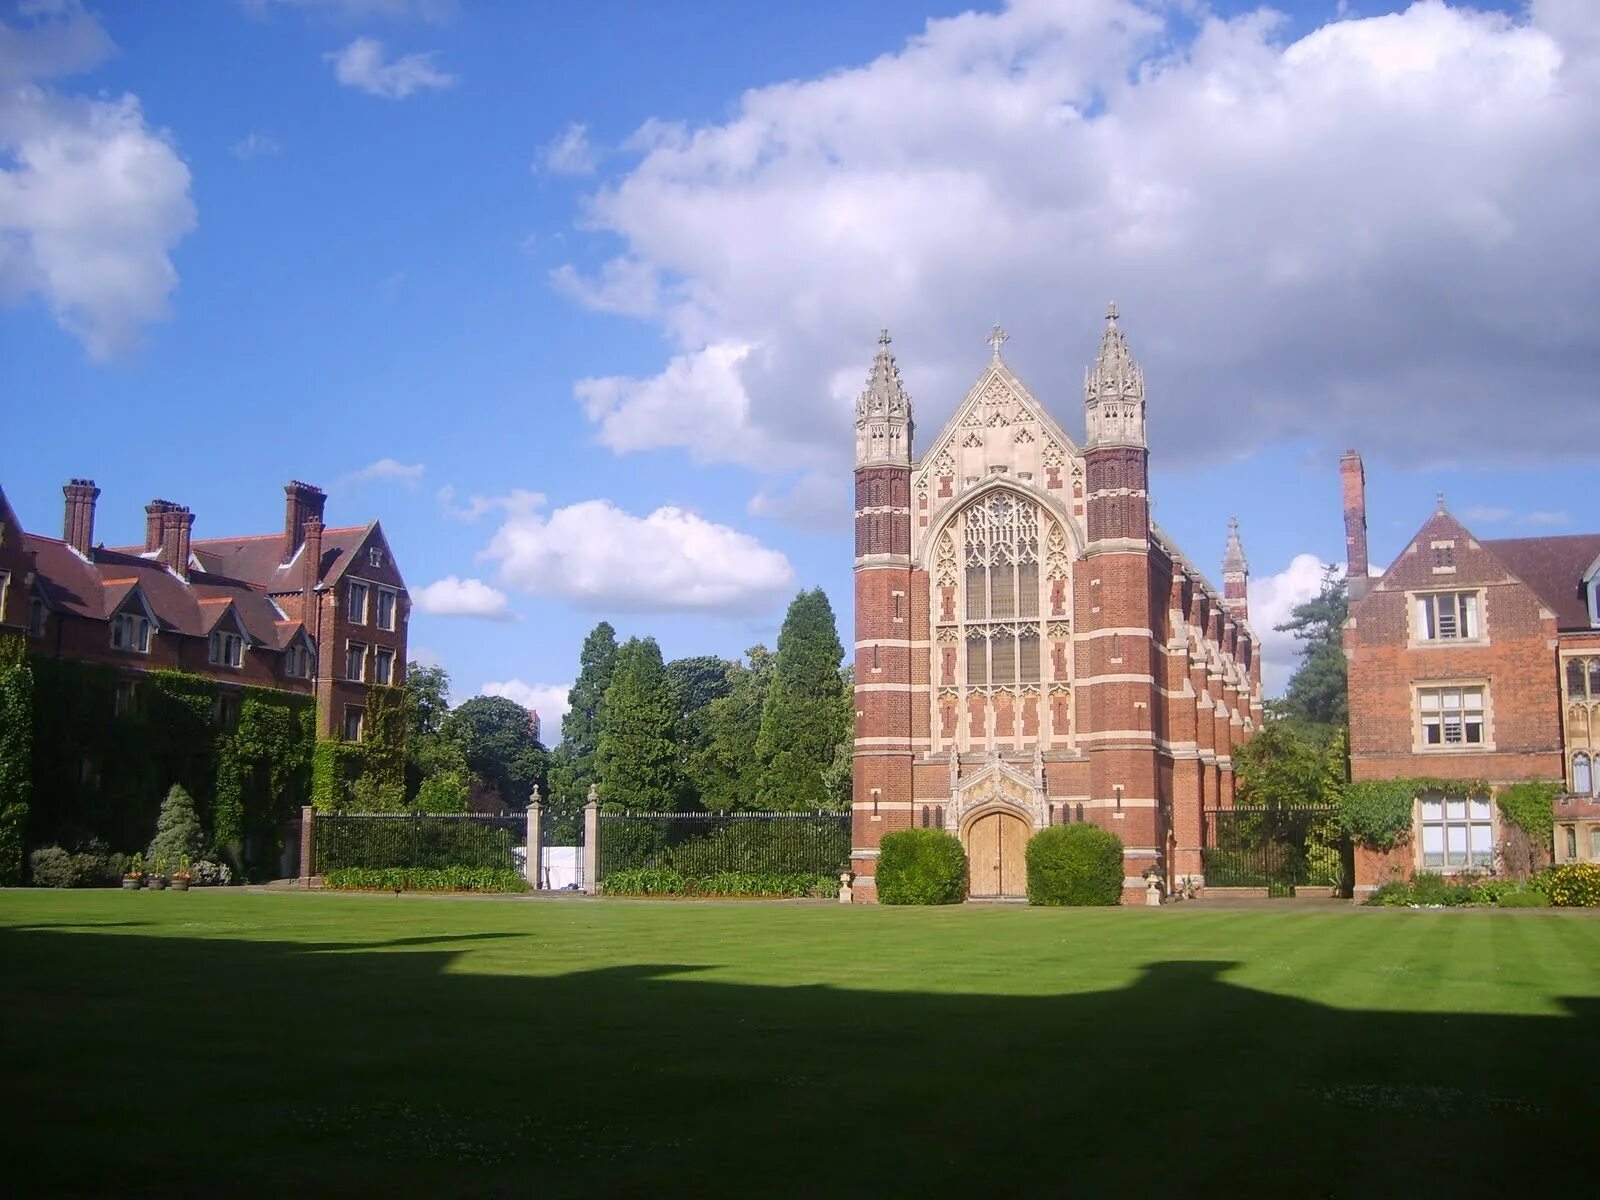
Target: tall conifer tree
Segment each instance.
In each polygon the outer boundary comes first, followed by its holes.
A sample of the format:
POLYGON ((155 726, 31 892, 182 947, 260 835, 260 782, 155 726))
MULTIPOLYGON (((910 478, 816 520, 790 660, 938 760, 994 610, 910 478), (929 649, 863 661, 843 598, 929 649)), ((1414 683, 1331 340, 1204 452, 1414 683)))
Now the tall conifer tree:
POLYGON ((602 802, 638 811, 674 811, 679 796, 679 773, 672 689, 655 639, 633 639, 624 644, 617 653, 613 675, 601 708, 595 761, 602 802))
POLYGON ((760 804, 764 809, 808 811, 832 807, 827 774, 834 763, 840 739, 846 735, 845 682, 840 670, 843 652, 831 606, 824 592, 819 588, 800 593, 791 604, 779 635, 776 669, 764 705, 756 754, 761 764, 760 804))
POLYGON ((618 654, 615 629, 603 620, 587 635, 580 653, 579 673, 569 692, 569 712, 563 717, 561 744, 554 754, 549 779, 552 798, 573 805, 581 805, 594 778, 600 716, 606 692, 611 682, 618 654))

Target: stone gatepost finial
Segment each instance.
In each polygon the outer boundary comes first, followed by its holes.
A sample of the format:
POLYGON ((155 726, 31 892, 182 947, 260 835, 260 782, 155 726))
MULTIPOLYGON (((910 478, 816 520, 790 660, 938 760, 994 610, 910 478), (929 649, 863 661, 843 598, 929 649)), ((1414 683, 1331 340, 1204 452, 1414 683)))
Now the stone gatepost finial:
POLYGON ((599 802, 598 790, 596 783, 591 783, 586 798, 587 802, 593 804, 599 802))

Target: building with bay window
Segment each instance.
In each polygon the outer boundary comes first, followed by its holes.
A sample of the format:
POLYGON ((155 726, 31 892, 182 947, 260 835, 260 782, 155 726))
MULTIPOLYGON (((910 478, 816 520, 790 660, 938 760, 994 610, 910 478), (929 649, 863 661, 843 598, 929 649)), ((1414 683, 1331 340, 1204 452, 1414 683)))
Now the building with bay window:
POLYGON ((1429 780, 1416 794, 1411 837, 1390 853, 1357 852, 1358 892, 1421 869, 1449 873, 1497 870, 1512 832, 1503 827, 1493 791, 1524 780, 1558 783, 1554 853, 1557 860, 1600 860, 1600 820, 1595 759, 1600 731, 1600 534, 1481 540, 1448 510, 1443 499, 1389 567, 1376 575, 1368 567, 1364 468, 1358 454, 1350 450, 1341 463, 1351 603, 1343 638, 1349 667, 1351 769, 1354 780, 1429 780))
POLYGON ((286 485, 283 532, 193 539, 194 515, 188 507, 157 499, 146 505, 144 544, 109 548, 93 538, 100 491, 91 480, 74 479, 66 487, 62 538, 24 531, 0 489, 0 628, 24 636, 30 655, 112 667, 121 675, 111 719, 138 705, 141 677, 154 670, 176 670, 203 676, 222 687, 214 718, 225 725, 238 700, 228 689, 261 687, 316 696, 318 736, 360 738, 369 686, 403 683, 409 603, 406 587, 379 522, 327 529, 323 522, 325 495, 319 488, 296 481, 286 485))
POLYGON ((1116 832, 1125 845, 1125 888, 1142 892, 1145 872, 1200 884, 1204 813, 1233 803, 1232 753, 1262 721, 1259 646, 1248 620, 1247 569, 1236 526, 1230 527, 1219 590, 1150 518, 1145 382, 1112 306, 1084 390, 1085 441, 1078 444, 1003 360, 1004 332, 992 331, 990 358, 944 428, 914 457, 912 403, 884 332, 856 409, 855 699, 857 709, 852 807, 855 897, 875 899, 874 865, 883 834, 916 826, 944 828, 961 838, 969 859, 968 893, 974 898, 1015 898, 1025 894, 1024 845, 1034 831, 1048 825, 1087 820, 1116 832))

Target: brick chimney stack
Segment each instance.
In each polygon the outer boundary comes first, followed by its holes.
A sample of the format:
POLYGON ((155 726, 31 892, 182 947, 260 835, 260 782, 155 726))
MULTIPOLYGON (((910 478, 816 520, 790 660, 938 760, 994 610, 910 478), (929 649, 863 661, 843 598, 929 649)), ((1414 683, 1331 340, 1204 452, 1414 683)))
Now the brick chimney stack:
POLYGON ((285 486, 286 504, 283 562, 288 562, 304 542, 306 523, 312 519, 322 521, 326 497, 323 491, 313 485, 298 481, 292 481, 285 486))
POLYGON ((189 557, 194 516, 187 507, 168 502, 160 502, 166 505, 160 516, 160 542, 163 560, 167 567, 187 581, 189 574, 189 557))
POLYGON ((1362 459, 1355 449, 1350 449, 1343 454, 1340 461, 1342 497, 1347 549, 1347 586, 1350 599, 1359 599, 1366 594, 1369 584, 1369 570, 1364 470, 1362 459))
POLYGON ((101 493, 92 480, 75 478, 62 488, 65 499, 63 539, 83 556, 88 558, 93 542, 94 524, 97 498, 101 493))
POLYGON ((160 550, 162 544, 163 516, 171 506, 170 502, 154 498, 145 508, 146 515, 145 548, 146 553, 160 550))

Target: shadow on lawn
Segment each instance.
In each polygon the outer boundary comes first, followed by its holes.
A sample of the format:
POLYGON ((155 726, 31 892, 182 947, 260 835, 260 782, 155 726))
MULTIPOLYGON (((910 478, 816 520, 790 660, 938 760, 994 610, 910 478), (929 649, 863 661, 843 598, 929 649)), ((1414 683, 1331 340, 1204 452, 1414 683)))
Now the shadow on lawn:
MULTIPOLYGON (((1600 1000, 1572 999, 1561 1017, 1343 1011, 1226 984, 1224 962, 1158 962, 1120 990, 1042 997, 876 992, 718 983, 687 964, 635 965, 543 977, 467 973, 495 966, 445 951, 56 932, 0 930, 5 1070, 11 1175, 59 1193, 431 1195, 1028 1196, 1046 1194, 1487 1195, 1591 1181, 1587 1150, 1600 1041, 1600 1000)), ((424 946, 493 935, 390 942, 424 946)))

